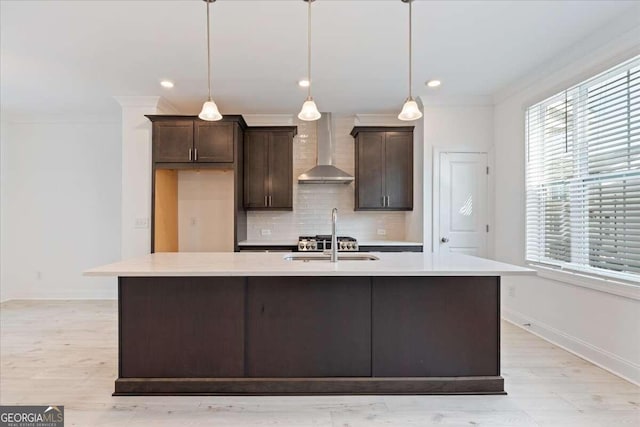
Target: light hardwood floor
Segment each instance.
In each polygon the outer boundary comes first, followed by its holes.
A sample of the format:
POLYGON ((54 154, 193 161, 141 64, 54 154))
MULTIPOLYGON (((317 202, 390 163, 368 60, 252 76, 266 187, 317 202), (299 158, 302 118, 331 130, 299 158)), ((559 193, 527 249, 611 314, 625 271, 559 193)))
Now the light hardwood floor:
POLYGON ((508 323, 503 323, 502 346, 502 364, 508 396, 314 396, 292 397, 111 397, 117 369, 116 301, 11 301, 0 305, 0 404, 60 404, 65 406, 66 426, 98 427, 103 426, 149 427, 164 426, 323 426, 346 427, 369 426, 536 426, 587 427, 640 426, 640 388, 597 367, 508 323))

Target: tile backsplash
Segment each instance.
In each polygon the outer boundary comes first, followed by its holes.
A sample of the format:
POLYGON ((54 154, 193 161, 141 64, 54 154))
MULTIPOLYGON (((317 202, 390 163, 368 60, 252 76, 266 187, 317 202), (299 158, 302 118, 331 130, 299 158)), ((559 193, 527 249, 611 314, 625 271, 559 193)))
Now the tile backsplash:
MULTIPOLYGON (((329 234, 331 230, 331 211, 335 206, 338 210, 338 234, 352 236, 361 241, 372 240, 405 240, 406 212, 372 212, 354 211, 354 184, 312 184, 298 185, 297 176, 316 165, 317 122, 297 121, 298 133, 293 143, 293 211, 284 212, 270 211, 248 211, 247 239, 252 241, 285 240, 295 240, 301 235, 329 234), (270 230, 270 235, 262 235, 263 230, 270 230), (378 234, 378 230, 384 230, 384 235, 378 234)), ((340 116, 334 114, 334 165, 348 173, 354 174, 354 139, 350 134, 355 122, 355 116, 340 116)))

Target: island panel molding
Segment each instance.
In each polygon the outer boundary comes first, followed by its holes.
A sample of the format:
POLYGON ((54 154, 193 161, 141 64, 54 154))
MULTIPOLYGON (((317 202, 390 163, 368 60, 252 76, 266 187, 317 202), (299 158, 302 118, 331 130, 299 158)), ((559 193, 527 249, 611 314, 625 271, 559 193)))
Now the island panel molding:
POLYGON ((219 395, 224 396, 247 395, 251 396, 276 395, 456 395, 505 395, 503 377, 400 378, 340 378, 210 378, 206 379, 190 378, 162 378, 158 379, 120 378, 115 381, 116 396, 192 395, 219 395))

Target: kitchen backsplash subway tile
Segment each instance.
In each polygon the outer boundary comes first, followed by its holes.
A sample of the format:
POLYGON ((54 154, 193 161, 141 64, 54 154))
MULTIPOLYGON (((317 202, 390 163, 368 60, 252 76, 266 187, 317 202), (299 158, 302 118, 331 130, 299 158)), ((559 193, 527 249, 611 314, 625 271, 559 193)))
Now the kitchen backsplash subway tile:
MULTIPOLYGON (((405 240, 405 212, 354 212, 354 184, 314 184, 298 185, 297 176, 316 165, 317 122, 309 122, 297 121, 298 134, 294 140, 293 155, 294 168, 293 211, 282 212, 268 211, 248 211, 248 223, 247 238, 252 241, 285 240, 295 241, 299 235, 329 234, 331 230, 331 211, 334 207, 338 208, 338 234, 351 236, 361 240, 405 240), (262 235, 263 230, 270 230, 270 235, 262 235), (378 230, 385 230, 386 235, 378 235, 378 230)), ((355 169, 354 148, 354 140, 349 134, 354 125, 355 116, 334 116, 334 165, 352 175, 355 169)))

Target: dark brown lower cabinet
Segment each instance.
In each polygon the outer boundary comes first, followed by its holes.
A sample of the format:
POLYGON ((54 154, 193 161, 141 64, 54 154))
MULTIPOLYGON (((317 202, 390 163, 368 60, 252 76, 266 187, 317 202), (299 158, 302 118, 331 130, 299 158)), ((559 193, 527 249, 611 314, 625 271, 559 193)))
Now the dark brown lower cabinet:
POLYGON ((329 280, 321 277, 303 277, 298 281, 284 280, 280 277, 248 278, 247 321, 247 377, 344 377, 371 376, 371 353, 370 282, 368 278, 356 277, 333 278, 329 280))
POLYGON ((494 277, 430 277, 427 285, 422 278, 375 277, 373 281, 373 302, 372 306, 373 332, 373 377, 440 377, 463 376, 499 376, 499 335, 498 280, 494 277))
POLYGON ((119 291, 120 313, 120 376, 145 378, 168 377, 236 377, 244 375, 244 351, 245 283, 243 278, 170 277, 158 278, 120 278, 119 291))
POLYGON ((499 352, 499 277, 301 277, 120 277, 119 282, 119 377, 116 381, 115 395, 198 394, 480 394, 504 394, 504 383, 500 375, 499 352))

